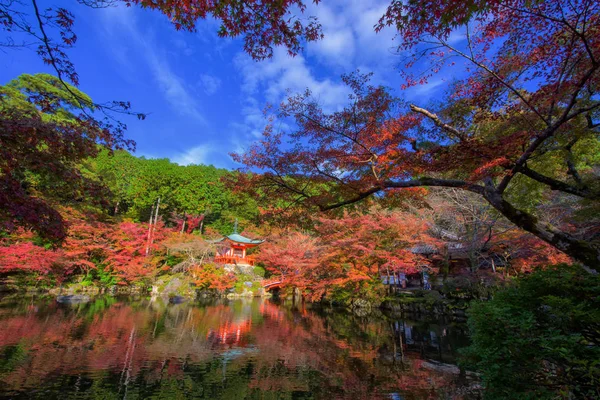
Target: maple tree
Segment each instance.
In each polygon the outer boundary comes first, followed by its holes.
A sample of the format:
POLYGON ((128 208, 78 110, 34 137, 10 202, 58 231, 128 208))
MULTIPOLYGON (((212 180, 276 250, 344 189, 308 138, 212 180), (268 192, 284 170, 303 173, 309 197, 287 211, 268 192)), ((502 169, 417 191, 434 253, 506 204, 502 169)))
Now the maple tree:
POLYGON ((212 289, 222 293, 233 287, 237 280, 234 274, 226 271, 220 266, 213 263, 203 263, 205 264, 195 266, 190 269, 192 277, 196 286, 201 289, 212 289))
POLYGON ((86 215, 85 213, 72 208, 66 208, 61 210, 62 214, 66 217, 69 227, 68 233, 60 250, 64 253, 63 265, 69 266, 71 270, 79 269, 84 275, 88 275, 91 271, 97 269, 99 264, 105 260, 112 249, 108 246, 110 238, 114 233, 114 226, 101 221, 93 214, 86 215))
POLYGON ((273 279, 278 279, 282 282, 282 286, 297 287, 306 287, 308 283, 304 278, 308 273, 319 266, 320 253, 321 249, 318 238, 313 237, 305 233, 288 229, 276 233, 269 236, 267 240, 261 245, 260 250, 257 256, 257 261, 264 265, 269 272, 274 275, 273 279))
POLYGON ((349 293, 351 298, 381 294, 381 276, 399 272, 410 274, 420 272, 422 268, 430 266, 430 261, 411 251, 414 246, 425 243, 436 244, 435 240, 427 235, 425 222, 409 212, 389 211, 373 208, 367 213, 346 214, 341 218, 319 218, 315 228, 321 243, 324 248, 319 267, 309 272, 310 281, 314 284, 313 294, 320 296, 329 292, 349 293))
POLYGON ((78 163, 84 159, 98 154, 99 146, 109 149, 132 145, 122 137, 122 131, 109 123, 98 121, 84 112, 93 110, 90 98, 72 86, 67 91, 55 76, 44 74, 31 75, 25 74, 0 88, 0 180, 0 226, 3 230, 10 231, 18 227, 34 228, 42 236, 60 241, 66 237, 66 227, 63 219, 50 200, 54 199, 65 202, 84 199, 101 199, 102 188, 84 177, 78 169, 78 163), (85 99, 86 103, 82 106, 80 99, 85 99))
POLYGON ((191 234, 195 230, 201 227, 202 222, 204 221, 205 215, 189 215, 184 213, 183 215, 172 214, 171 221, 175 223, 175 228, 178 232, 191 234))
POLYGON ((18 271, 36 274, 41 278, 47 275, 51 272, 62 257, 61 253, 38 246, 29 241, 16 243, 10 246, 0 246, 0 273, 4 274, 18 271))
MULTIPOLYGON (((404 73, 406 87, 427 83, 432 74, 458 70, 457 60, 464 60, 466 77, 455 80, 449 93, 439 105, 428 108, 396 99, 385 87, 370 85, 368 76, 355 73, 342 77, 351 91, 348 106, 333 112, 326 112, 309 91, 291 96, 282 104, 276 117, 292 127, 290 132, 274 130, 283 124, 268 123, 262 141, 243 154, 234 155, 236 160, 265 173, 252 175, 251 180, 267 196, 279 195, 290 204, 301 203, 327 211, 376 196, 382 197, 395 190, 418 187, 447 187, 463 189, 479 195, 511 222, 586 265, 597 268, 600 264, 600 248, 595 241, 541 221, 535 212, 519 206, 519 198, 528 197, 525 188, 532 185, 594 203, 600 198, 598 177, 594 170, 598 163, 598 130, 600 62, 600 5, 592 0, 539 2, 513 0, 506 2, 393 2, 377 28, 393 24, 402 36, 402 50, 413 54, 404 73), (459 46, 449 36, 456 32, 465 34, 459 46), (425 73, 415 67, 424 64, 429 66, 425 73)), ((527 201, 540 203, 540 198, 529 197, 527 201)))
POLYGON ((150 246, 150 253, 146 256, 146 249, 148 245, 148 229, 145 224, 138 224, 131 222, 123 222, 119 224, 110 237, 110 242, 111 251, 106 259, 107 264, 112 268, 121 280, 120 283, 124 284, 137 281, 151 276, 156 272, 156 264, 152 254, 160 249, 160 242, 166 238, 167 232, 162 221, 159 220, 153 231, 154 241, 150 246))

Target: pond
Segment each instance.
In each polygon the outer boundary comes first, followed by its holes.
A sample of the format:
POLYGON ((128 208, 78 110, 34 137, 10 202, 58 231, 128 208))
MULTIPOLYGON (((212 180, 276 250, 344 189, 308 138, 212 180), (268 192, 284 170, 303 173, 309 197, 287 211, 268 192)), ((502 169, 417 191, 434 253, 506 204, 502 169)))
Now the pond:
POLYGON ((291 302, 256 298, 247 300, 198 302, 176 304, 145 298, 100 297, 83 304, 59 304, 53 299, 20 298, 0 300, 0 397, 15 399, 296 399, 417 399, 458 398, 465 382, 455 365, 458 349, 467 344, 465 325, 438 320, 393 318, 380 314, 360 317, 342 310, 316 308, 291 302))

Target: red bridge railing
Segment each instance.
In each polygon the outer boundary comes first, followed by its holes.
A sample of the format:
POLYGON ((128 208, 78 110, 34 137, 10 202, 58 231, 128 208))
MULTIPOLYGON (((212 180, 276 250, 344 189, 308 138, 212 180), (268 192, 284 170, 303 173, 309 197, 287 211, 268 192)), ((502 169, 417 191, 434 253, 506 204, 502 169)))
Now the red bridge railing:
POLYGON ((262 284, 264 289, 270 289, 282 286, 283 280, 282 278, 270 278, 272 279, 264 280, 263 280, 262 284))

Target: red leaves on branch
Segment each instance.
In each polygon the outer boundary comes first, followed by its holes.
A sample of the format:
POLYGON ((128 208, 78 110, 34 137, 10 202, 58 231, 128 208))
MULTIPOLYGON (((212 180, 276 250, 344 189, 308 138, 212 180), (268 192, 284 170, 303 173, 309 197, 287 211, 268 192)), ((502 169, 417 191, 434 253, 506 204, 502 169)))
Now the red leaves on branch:
POLYGON ((265 265, 266 269, 273 275, 273 279, 278 279, 282 282, 284 286, 297 287, 306 287, 311 284, 307 280, 311 271, 320 266, 321 248, 319 244, 319 240, 304 233, 287 230, 271 236, 265 243, 261 245, 259 253, 256 260, 265 265))
POLYGON ((37 246, 30 242, 18 243, 9 246, 0 246, 0 273, 6 273, 18 271, 33 273, 44 276, 50 273, 55 265, 62 257, 62 252, 58 251, 50 250, 37 246))
POLYGON ((321 28, 314 17, 305 17, 301 18, 292 13, 291 9, 298 10, 302 14, 306 8, 303 0, 261 1, 249 1, 229 0, 216 2, 197 0, 170 0, 159 2, 144 0, 134 0, 130 2, 146 8, 156 9, 165 14, 173 23, 177 29, 194 30, 198 21, 210 17, 214 18, 221 23, 218 33, 220 37, 244 37, 244 50, 255 59, 259 60, 271 57, 275 46, 282 45, 286 47, 290 55, 296 55, 301 49, 301 40, 312 41, 322 38, 321 28))
POLYGON ((585 158, 585 141, 597 142, 600 70, 600 2, 593 0, 531 2, 526 0, 457 2, 413 1, 392 1, 377 30, 389 25, 396 27, 402 37, 401 49, 414 54, 405 69, 405 85, 426 84, 430 76, 442 71, 464 77, 453 82, 447 95, 431 110, 395 99, 385 88, 369 85, 367 76, 356 74, 343 77, 352 93, 345 108, 327 113, 309 91, 288 98, 280 107, 278 118, 286 120, 286 124, 270 123, 265 129, 262 141, 234 159, 248 166, 248 171, 263 171, 249 178, 269 197, 276 197, 292 207, 299 203, 324 211, 353 204, 376 195, 381 199, 393 190, 429 186, 460 188, 478 194, 511 222, 588 266, 599 266, 600 252, 597 244, 548 224, 540 224, 535 213, 519 209, 507 193, 528 178, 546 189, 592 201, 598 200, 597 173, 583 178, 572 158, 585 158), (542 166, 553 159, 556 167, 550 172, 542 166), (465 62, 465 68, 455 64, 457 59, 465 62), (276 125, 290 131, 276 131, 276 125))
POLYGON ((114 229, 110 238, 110 245, 111 251, 106 260, 108 264, 122 280, 121 283, 128 283, 140 280, 150 276, 156 272, 156 266, 152 261, 152 253, 160 248, 160 242, 167 237, 167 232, 162 221, 158 221, 154 231, 154 241, 150 249, 150 256, 146 258, 146 247, 148 244, 148 229, 146 225, 132 222, 122 222, 114 229))
POLYGON ((205 217, 205 214, 195 215, 188 215, 186 214, 182 215, 174 214, 171 216, 171 220, 175 225, 175 231, 180 232, 191 234, 195 230, 199 228, 201 224, 205 217))

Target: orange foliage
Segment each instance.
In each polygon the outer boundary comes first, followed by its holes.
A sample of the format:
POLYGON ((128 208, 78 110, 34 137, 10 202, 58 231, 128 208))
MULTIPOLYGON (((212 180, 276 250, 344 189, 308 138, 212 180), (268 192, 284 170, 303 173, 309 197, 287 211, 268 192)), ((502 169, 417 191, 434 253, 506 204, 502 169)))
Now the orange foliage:
POLYGON ((204 289, 213 289, 222 292, 233 287, 236 281, 236 278, 234 274, 226 272, 223 268, 213 264, 205 264, 201 266, 195 266, 191 268, 191 275, 197 287, 204 289))

